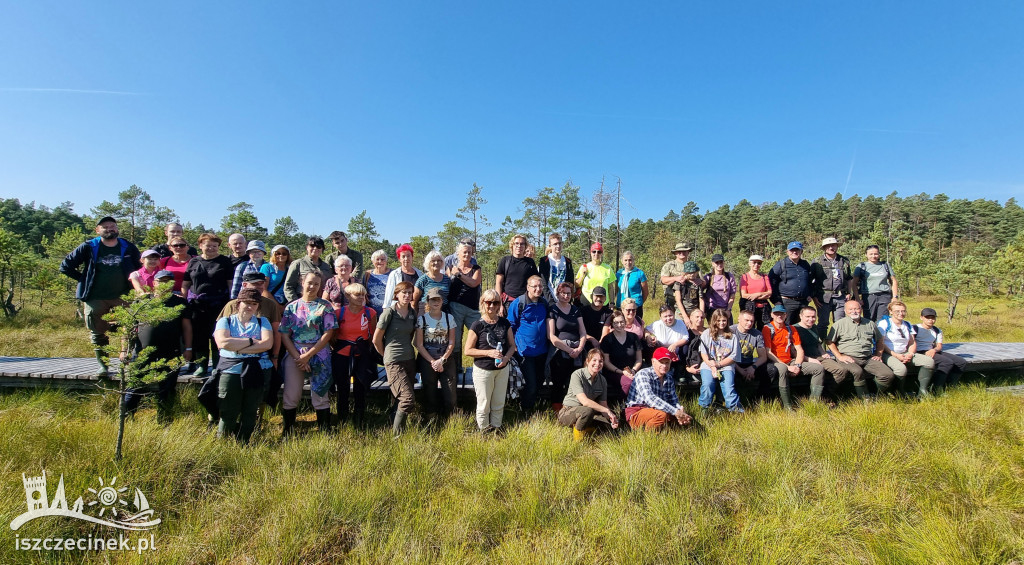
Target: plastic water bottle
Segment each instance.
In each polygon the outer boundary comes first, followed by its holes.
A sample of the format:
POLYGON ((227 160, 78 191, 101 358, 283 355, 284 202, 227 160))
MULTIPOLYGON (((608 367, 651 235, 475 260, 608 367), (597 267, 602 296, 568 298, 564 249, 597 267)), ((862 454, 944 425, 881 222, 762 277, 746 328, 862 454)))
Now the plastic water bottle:
MULTIPOLYGON (((499 354, 503 354, 503 345, 504 344, 501 343, 497 344, 496 349, 497 350, 499 354)), ((502 359, 498 358, 499 359, 495 359, 495 363, 496 367, 501 364, 502 359)))

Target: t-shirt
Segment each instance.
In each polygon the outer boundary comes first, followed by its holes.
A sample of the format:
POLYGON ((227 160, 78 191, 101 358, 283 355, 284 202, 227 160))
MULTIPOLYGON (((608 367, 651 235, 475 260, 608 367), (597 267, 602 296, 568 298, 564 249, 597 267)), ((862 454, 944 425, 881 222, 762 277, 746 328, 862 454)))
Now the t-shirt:
POLYGON ((177 316, 170 320, 162 322, 154 326, 143 325, 139 327, 138 339, 140 348, 152 346, 156 348, 151 359, 173 359, 179 355, 181 348, 180 343, 182 339, 182 319, 190 316, 185 299, 178 295, 172 294, 164 299, 164 304, 169 307, 184 306, 177 316))
POLYGON ((380 274, 369 272, 365 280, 367 292, 367 306, 368 306, 379 312, 383 310, 383 303, 388 277, 388 273, 380 274))
POLYGON ((616 299, 616 306, 621 306, 622 299, 629 298, 633 298, 639 307, 643 305, 643 292, 642 283, 647 282, 646 274, 640 269, 635 268, 627 273, 623 269, 619 269, 616 273, 616 286, 617 290, 616 299))
POLYGON ((727 308, 729 300, 733 298, 737 291, 737 285, 735 277, 730 272, 726 272, 722 275, 718 275, 713 273, 705 274, 704 279, 707 283, 707 290, 705 291, 709 304, 712 309, 723 308, 727 308))
POLYGON ((147 271, 144 267, 132 272, 129 276, 129 281, 138 281, 144 288, 147 287, 151 290, 155 288, 155 276, 158 271, 147 271))
POLYGON ((441 319, 435 319, 428 313, 418 316, 415 327, 423 329, 423 340, 424 346, 435 359, 444 354, 448 347, 449 343, 448 334, 450 329, 455 328, 455 322, 453 317, 449 313, 441 312, 441 319))
MULTIPOLYGON (((507 335, 510 328, 508 320, 504 318, 498 318, 495 323, 488 323, 482 317, 471 325, 470 330, 476 334, 476 349, 485 350, 491 350, 495 349, 504 354, 512 344, 508 342, 507 335)), ((499 360, 488 357, 474 358, 474 366, 489 370, 494 370, 499 360)))
POLYGON ((758 359, 758 349, 766 347, 762 334, 755 330, 748 333, 740 331, 737 324, 730 326, 730 331, 737 337, 739 348, 739 354, 736 359, 738 364, 747 365, 752 364, 758 359))
POLYGON ((854 271, 854 278, 860 278, 860 292, 864 294, 872 294, 891 291, 891 286, 889 283, 889 279, 892 273, 887 262, 884 261, 877 264, 866 262, 861 263, 854 271))
POLYGON ((424 273, 415 283, 415 287, 421 291, 422 295, 420 301, 425 304, 427 301, 427 294, 430 289, 434 288, 438 288, 441 293, 443 301, 443 307, 447 307, 449 291, 451 284, 451 278, 442 272, 440 281, 432 279, 428 274, 424 273))
MULTIPOLYGON (((735 334, 732 334, 727 337, 724 333, 720 333, 717 337, 712 338, 710 329, 706 329, 701 335, 700 340, 700 346, 703 352, 711 359, 722 361, 730 358, 736 359, 739 352, 739 347, 738 340, 735 334)), ((700 368, 710 370, 713 368, 705 362, 702 361, 700 368)))
POLYGON ((667 347, 681 340, 685 343, 688 339, 688 330, 684 322, 678 320, 670 327, 666 325, 660 318, 647 326, 646 330, 654 335, 659 344, 667 347))
POLYGON ((219 255, 211 260, 198 256, 191 259, 186 269, 183 280, 192 284, 189 293, 197 295, 203 295, 209 301, 215 303, 227 303, 235 269, 231 266, 231 259, 223 255, 219 255))
MULTIPOLYGON (((626 332, 625 342, 620 342, 614 333, 609 333, 601 342, 601 349, 602 353, 607 354, 612 365, 620 370, 634 366, 636 363, 636 352, 640 350, 641 346, 641 341, 634 333, 626 332)), ((608 375, 613 375, 609 370, 608 375)))
POLYGON ((822 343, 821 339, 815 328, 808 329, 799 324, 792 326, 796 330, 806 358, 811 358, 818 359, 827 352, 822 343))
MULTIPOLYGON (((452 280, 450 285, 448 298, 449 302, 460 304, 474 310, 478 310, 479 306, 480 292, 480 284, 473 288, 467 285, 460 276, 455 276, 452 280)), ((474 263, 469 271, 466 275, 473 277, 481 268, 474 263)))
POLYGON ((245 253, 240 256, 236 256, 232 255, 228 256, 232 266, 232 272, 241 264, 249 260, 249 257, 247 253, 245 253))
POLYGON ((100 242, 97 246, 98 254, 95 261, 95 268, 94 281, 87 300, 110 300, 119 298, 132 287, 125 275, 121 265, 124 259, 121 255, 121 245, 109 247, 100 242))
POLYGON ((878 330, 882 333, 885 345, 890 351, 898 353, 907 353, 910 339, 914 334, 914 328, 910 323, 905 320, 900 324, 897 324, 895 320, 887 316, 877 322, 878 330))
POLYGON ((340 355, 349 355, 351 345, 340 343, 344 341, 354 342, 358 339, 372 340, 373 331, 377 323, 377 313, 367 306, 358 311, 352 308, 344 307, 336 310, 336 317, 338 321, 338 326, 335 336, 338 341, 334 351, 340 355))
POLYGON ((577 281, 582 280, 581 291, 583 296, 589 298, 594 288, 598 286, 604 287, 607 291, 611 292, 615 284, 615 270, 609 265, 605 263, 595 266, 585 262, 578 270, 576 276, 577 281))
POLYGON ((590 306, 583 306, 580 310, 584 323, 584 325, 588 335, 600 341, 603 330, 605 326, 610 324, 612 313, 611 309, 604 305, 600 310, 595 310, 590 306))
POLYGON ((546 258, 549 267, 547 279, 545 282, 547 287, 547 293, 554 298, 557 286, 567 280, 567 264, 565 255, 556 259, 549 254, 546 258))
POLYGON ((393 307, 385 308, 377 323, 377 329, 384 331, 383 340, 385 348, 383 357, 384 363, 392 363, 414 359, 415 355, 413 342, 416 326, 416 310, 410 305, 407 316, 401 316, 393 307))
POLYGON ((586 367, 575 370, 570 376, 568 390, 566 395, 562 402, 563 406, 576 407, 583 405, 578 400, 577 395, 582 393, 587 398, 595 402, 607 402, 608 390, 607 382, 604 376, 600 373, 592 377, 588 369, 586 367))
POLYGON ((341 283, 340 285, 336 277, 332 276, 324 281, 321 291, 321 295, 327 293, 327 300, 336 308, 348 304, 348 298, 343 289, 353 282, 341 283))
POLYGON ((528 279, 532 276, 539 275, 536 265, 533 259, 528 257, 516 258, 511 255, 505 255, 499 262, 495 274, 503 276, 502 291, 509 299, 513 299, 525 293, 528 279))
POLYGON ((793 359, 794 351, 791 345, 801 345, 799 333, 794 330, 789 324, 785 324, 781 327, 775 325, 774 320, 770 323, 765 325, 762 331, 764 340, 769 351, 773 354, 783 363, 788 363, 793 359))
MULTIPOLYGON (((269 299, 264 296, 259 296, 259 306, 255 315, 266 318, 272 324, 279 323, 282 318, 282 308, 276 301, 269 299)), ((237 299, 230 301, 223 307, 217 317, 222 318, 228 317, 235 313, 237 303, 237 299)))
POLYGON ((943 332, 935 325, 931 329, 925 328, 922 324, 914 325, 915 332, 916 352, 924 352, 932 349, 934 345, 943 343, 943 332))
POLYGON ((569 312, 563 312, 558 305, 553 306, 549 309, 548 318, 554 320, 555 324, 555 336, 563 341, 578 341, 582 337, 579 333, 578 319, 581 317, 580 309, 570 303, 569 312))
POLYGON ((525 295, 514 300, 509 307, 507 316, 514 333, 517 351, 522 356, 531 357, 546 354, 548 349, 547 329, 548 307, 544 301, 528 302, 525 295))
POLYGON ((174 282, 173 291, 177 292, 181 290, 182 283, 184 279, 184 274, 191 258, 189 258, 182 262, 179 262, 172 257, 162 257, 159 264, 161 270, 167 270, 173 273, 174 277, 174 282))
MULTIPOLYGON (((266 318, 253 315, 247 323, 242 323, 237 315, 232 315, 226 318, 221 318, 216 321, 215 331, 227 329, 230 337, 237 338, 251 338, 254 340, 260 340, 262 331, 272 331, 270 323, 266 318)), ((254 353, 241 353, 224 349, 220 349, 220 356, 223 358, 257 358, 262 356, 264 352, 254 353)))
POLYGON ((279 269, 275 266, 266 262, 260 267, 259 271, 267 277, 267 290, 274 296, 276 301, 280 304, 284 304, 286 301, 284 291, 284 280, 287 273, 287 269, 279 269))

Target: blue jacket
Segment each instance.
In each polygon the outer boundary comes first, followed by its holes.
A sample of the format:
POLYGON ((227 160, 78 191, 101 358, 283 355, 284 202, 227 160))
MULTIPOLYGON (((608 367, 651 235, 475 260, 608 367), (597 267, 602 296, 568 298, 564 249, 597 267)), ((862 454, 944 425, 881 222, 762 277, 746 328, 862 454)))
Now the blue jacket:
MULTIPOLYGON (((95 262, 98 257, 100 241, 101 237, 96 237, 82 244, 65 257, 59 268, 60 272, 78 281, 76 292, 76 298, 80 300, 87 300, 92 289, 95 277, 95 262), (84 263, 84 271, 80 270, 84 263)), ((118 238, 120 246, 121 265, 126 281, 131 273, 141 268, 140 252, 135 245, 122 238, 118 238)))
POLYGON ((525 294, 515 299, 508 307, 508 318, 514 333, 517 352, 524 357, 532 357, 546 354, 548 349, 547 326, 547 320, 548 308, 543 299, 533 303, 523 302, 526 298, 525 294))

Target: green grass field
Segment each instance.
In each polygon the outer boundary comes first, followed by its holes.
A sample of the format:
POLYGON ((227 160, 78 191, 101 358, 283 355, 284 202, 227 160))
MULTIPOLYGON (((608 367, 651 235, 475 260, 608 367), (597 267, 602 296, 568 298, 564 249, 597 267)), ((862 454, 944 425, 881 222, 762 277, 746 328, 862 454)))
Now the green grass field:
MULTIPOLYGON (((69 501, 104 477, 141 488, 163 522, 154 531, 158 550, 140 556, 121 552, 17 552, 9 529, 0 548, 0 563, 49 562, 181 563, 494 562, 595 563, 1008 563, 1024 561, 1024 397, 993 394, 974 384, 925 403, 891 400, 866 405, 851 402, 833 411, 815 404, 791 415, 770 404, 756 407, 744 416, 721 416, 702 422, 705 432, 635 433, 578 444, 548 416, 512 426, 506 437, 485 439, 472 432, 470 417, 457 417, 438 433, 413 429, 396 442, 383 432, 360 433, 347 429, 332 437, 310 431, 289 442, 279 441, 279 416, 250 448, 214 438, 189 394, 174 424, 162 428, 149 408, 128 423, 125 458, 119 465, 111 461, 116 427, 112 397, 47 391, 0 394, 1 519, 7 523, 26 508, 20 477, 48 469, 51 496, 58 476, 63 473, 69 501)), ((107 528, 65 518, 40 518, 16 532, 22 537, 106 535, 107 528)))

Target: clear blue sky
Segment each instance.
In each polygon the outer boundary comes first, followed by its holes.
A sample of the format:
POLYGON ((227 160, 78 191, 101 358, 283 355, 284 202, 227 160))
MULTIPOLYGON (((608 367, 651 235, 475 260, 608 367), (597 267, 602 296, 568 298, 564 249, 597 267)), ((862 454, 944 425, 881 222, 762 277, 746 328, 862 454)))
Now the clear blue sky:
POLYGON ((540 188, 572 181, 591 194, 603 175, 622 178, 630 217, 657 218, 693 199, 705 210, 745 198, 757 202, 849 194, 946 193, 953 197, 998 199, 1024 195, 1024 4, 1017 2, 788 2, 784 3, 464 2, 68 2, 0 0, 0 195, 52 206, 69 199, 80 213, 136 183, 188 221, 217 226, 228 205, 247 200, 268 229, 276 217, 290 214, 307 233, 344 228, 351 216, 366 208, 382 234, 393 242, 435 232, 453 216, 474 181, 485 187, 486 212, 496 224, 540 188))

